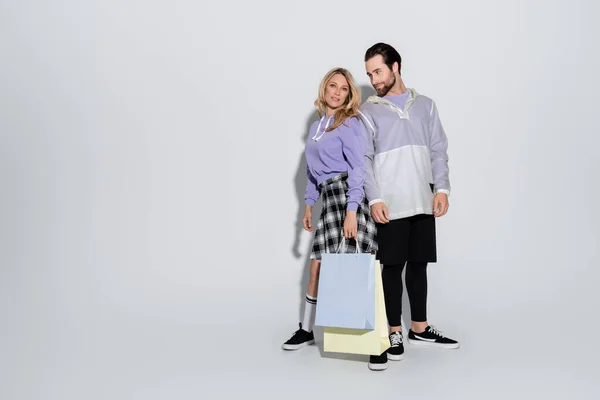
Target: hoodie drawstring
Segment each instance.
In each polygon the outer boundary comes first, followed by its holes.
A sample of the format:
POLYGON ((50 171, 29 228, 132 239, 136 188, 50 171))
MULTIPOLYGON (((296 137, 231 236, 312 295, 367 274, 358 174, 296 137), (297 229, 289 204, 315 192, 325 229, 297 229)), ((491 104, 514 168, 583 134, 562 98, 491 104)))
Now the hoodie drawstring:
POLYGON ((328 117, 328 119, 326 125, 321 134, 320 136, 319 133, 319 132, 321 125, 322 122, 325 117, 322 117, 319 122, 317 129, 314 136, 313 136, 312 140, 317 141, 324 135, 328 127, 332 117, 328 117))

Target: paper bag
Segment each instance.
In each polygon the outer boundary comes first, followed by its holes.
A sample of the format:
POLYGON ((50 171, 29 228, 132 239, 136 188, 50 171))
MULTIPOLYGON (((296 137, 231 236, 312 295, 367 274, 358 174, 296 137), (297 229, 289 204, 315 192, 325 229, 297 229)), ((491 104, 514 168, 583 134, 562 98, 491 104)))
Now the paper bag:
POLYGON ((316 313, 315 325, 326 327, 361 329, 372 330, 375 326, 375 256, 370 254, 349 253, 343 254, 322 254, 319 282, 319 292, 316 313))
POLYGON ((375 260, 374 277, 374 292, 375 314, 374 329, 370 330, 366 329, 353 329, 334 327, 324 327, 324 351, 331 352, 370 355, 380 355, 390 347, 388 332, 388 327, 382 283, 381 266, 379 261, 375 260))

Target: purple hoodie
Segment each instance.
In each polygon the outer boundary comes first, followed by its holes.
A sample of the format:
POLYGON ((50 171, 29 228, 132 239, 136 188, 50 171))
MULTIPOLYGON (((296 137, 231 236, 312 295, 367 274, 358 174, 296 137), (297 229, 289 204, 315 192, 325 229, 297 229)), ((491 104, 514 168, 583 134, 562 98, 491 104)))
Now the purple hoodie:
POLYGON ((348 175, 347 210, 356 211, 364 196, 364 189, 365 173, 364 164, 365 160, 364 125, 358 118, 350 118, 337 128, 329 132, 325 132, 325 129, 333 124, 333 116, 322 118, 311 125, 305 151, 307 163, 307 174, 308 180, 305 195, 305 201, 307 205, 313 206, 320 196, 319 184, 346 171, 348 175))

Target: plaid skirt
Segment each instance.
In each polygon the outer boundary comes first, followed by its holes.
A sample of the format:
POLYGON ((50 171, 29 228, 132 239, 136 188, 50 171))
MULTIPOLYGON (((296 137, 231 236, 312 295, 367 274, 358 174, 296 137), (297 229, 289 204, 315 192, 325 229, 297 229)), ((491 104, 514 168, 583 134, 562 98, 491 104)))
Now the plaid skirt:
POLYGON ((343 232, 343 227, 346 214, 346 207, 348 186, 346 173, 328 179, 320 184, 323 205, 314 236, 311 258, 320 260, 323 253, 334 253, 338 252, 353 253, 359 248, 359 252, 368 253, 377 251, 377 228, 370 214, 370 208, 365 197, 357 209, 357 238, 344 239, 343 232), (346 240, 345 246, 341 243, 346 240))

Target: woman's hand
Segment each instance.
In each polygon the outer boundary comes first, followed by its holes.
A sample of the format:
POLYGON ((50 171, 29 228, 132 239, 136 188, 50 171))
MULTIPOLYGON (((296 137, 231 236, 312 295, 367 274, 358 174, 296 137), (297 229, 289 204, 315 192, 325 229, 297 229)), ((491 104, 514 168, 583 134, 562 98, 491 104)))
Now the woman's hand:
POLYGON ((306 204, 305 212, 304 216, 302 220, 303 227, 306 231, 311 232, 313 231, 312 222, 312 211, 311 206, 307 205, 306 204))
POLYGON ((356 211, 348 211, 347 210, 343 228, 344 230, 344 237, 347 239, 352 238, 356 238, 357 234, 357 222, 356 211))

